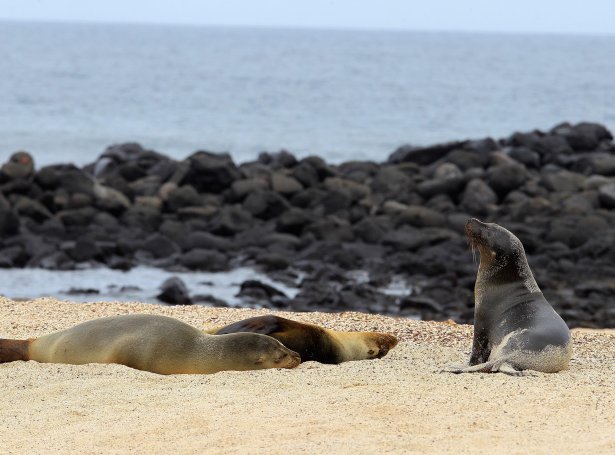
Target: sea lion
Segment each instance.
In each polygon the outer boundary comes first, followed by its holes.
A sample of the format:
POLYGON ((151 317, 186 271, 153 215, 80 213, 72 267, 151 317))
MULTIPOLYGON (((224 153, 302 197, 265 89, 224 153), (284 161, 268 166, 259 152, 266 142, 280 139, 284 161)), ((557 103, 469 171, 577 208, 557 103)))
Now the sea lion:
POLYGON ((548 373, 558 372, 567 368, 572 354, 571 338, 569 328, 546 300, 537 284, 529 267, 521 241, 509 231, 495 223, 484 223, 476 219, 471 219, 466 223, 465 231, 473 251, 476 246, 480 253, 480 261, 475 287, 475 316, 473 346, 468 366, 450 366, 444 370, 455 373, 476 372, 501 372, 513 375, 522 375, 521 370, 533 370, 548 373))
POLYGON ((85 322, 70 328, 34 339, 24 340, 0 340, 0 363, 18 360, 32 360, 48 363, 83 364, 92 363, 118 363, 137 369, 160 374, 205 374, 228 370, 251 370, 269 368, 293 368, 300 363, 299 355, 283 346, 279 341, 264 335, 252 333, 243 333, 220 336, 208 335, 194 327, 175 319, 158 315, 135 314, 101 318, 85 322))
POLYGON ((398 342, 396 337, 388 334, 373 332, 344 332, 328 329, 311 324, 291 320, 273 315, 265 315, 242 320, 224 327, 208 331, 208 333, 218 335, 242 332, 249 332, 267 335, 274 338, 282 343, 288 348, 298 353, 303 361, 314 361, 331 364, 337 364, 347 361, 380 358, 387 354, 398 342))

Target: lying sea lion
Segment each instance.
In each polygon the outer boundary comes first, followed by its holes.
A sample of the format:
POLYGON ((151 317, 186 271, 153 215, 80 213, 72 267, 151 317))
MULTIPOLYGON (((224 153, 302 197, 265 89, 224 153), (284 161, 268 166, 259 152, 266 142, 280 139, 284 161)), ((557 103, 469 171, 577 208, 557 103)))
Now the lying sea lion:
POLYGON ((337 364, 347 361, 380 358, 387 354, 398 342, 396 337, 388 334, 372 332, 344 332, 328 329, 311 324, 303 323, 272 315, 267 315, 247 319, 207 332, 217 335, 246 332, 258 333, 270 336, 278 340, 288 348, 298 353, 303 361, 314 361, 331 364, 337 364))
POLYGON ((569 328, 546 300, 537 284, 529 267, 523 246, 519 239, 506 229, 494 223, 483 223, 475 218, 466 222, 465 231, 473 250, 476 246, 480 253, 480 262, 475 287, 475 316, 473 346, 468 366, 450 366, 444 370, 455 373, 476 372, 502 372, 518 376, 522 370, 533 370, 548 373, 558 372, 567 368, 572 354, 571 338, 569 328))
POLYGON ((70 328, 34 339, 22 340, 0 339, 0 363, 21 360, 34 360, 39 362, 72 364, 103 363, 118 363, 137 369, 160 374, 205 374, 228 370, 251 370, 269 368, 293 368, 300 363, 299 355, 282 345, 279 341, 264 335, 252 333, 241 333, 222 336, 212 336, 176 319, 158 315, 134 314, 101 318, 85 322, 70 328))

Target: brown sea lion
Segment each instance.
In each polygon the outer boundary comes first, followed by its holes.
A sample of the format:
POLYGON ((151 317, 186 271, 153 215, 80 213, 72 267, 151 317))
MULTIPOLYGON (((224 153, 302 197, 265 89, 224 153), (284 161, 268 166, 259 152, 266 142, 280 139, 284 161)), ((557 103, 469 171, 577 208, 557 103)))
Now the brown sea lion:
POLYGON ((303 361, 314 361, 331 364, 337 364, 347 361, 380 358, 387 354, 398 342, 396 337, 388 334, 372 332, 344 332, 328 329, 311 324, 291 320, 273 315, 267 315, 247 319, 207 332, 217 335, 246 332, 258 333, 270 336, 278 340, 288 348, 298 353, 303 361))
POLYGON ((549 373, 557 372, 568 367, 572 351, 570 332, 566 324, 547 301, 539 288, 529 267, 521 241, 509 231, 495 223, 483 223, 475 218, 466 222, 465 231, 472 248, 478 248, 481 257, 475 287, 475 316, 473 345, 469 365, 448 367, 444 370, 455 373, 474 372, 502 372, 514 375, 522 374, 521 370, 532 370, 549 373))
POLYGON ((219 336, 209 335, 179 320, 159 315, 134 314, 101 318, 79 324, 71 328, 33 339, 25 340, 0 339, 0 363, 21 360, 34 360, 39 362, 73 364, 102 363, 118 363, 137 369, 160 374, 205 374, 228 370, 252 370, 268 368, 293 368, 300 363, 299 355, 282 345, 279 341, 264 335, 252 333, 242 333, 219 336))

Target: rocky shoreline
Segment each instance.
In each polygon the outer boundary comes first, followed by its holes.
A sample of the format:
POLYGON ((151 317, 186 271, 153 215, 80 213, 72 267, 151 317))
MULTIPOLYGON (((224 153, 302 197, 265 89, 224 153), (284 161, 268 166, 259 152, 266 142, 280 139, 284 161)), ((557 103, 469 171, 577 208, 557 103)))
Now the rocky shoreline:
MULTIPOLYGON (((603 125, 584 123, 575 125, 561 124, 548 131, 517 132, 507 138, 458 141, 426 147, 400 146, 385 162, 353 161, 333 165, 316 156, 298 159, 288 152, 262 153, 256 161, 236 165, 227 154, 198 151, 180 162, 132 143, 110 146, 94 163, 81 168, 66 163, 36 169, 28 152, 16 152, 0 171, 0 267, 39 267, 54 270, 100 265, 125 270, 140 264, 176 270, 224 271, 242 265, 258 267, 277 280, 300 286, 294 299, 261 282, 245 282, 240 292, 246 305, 296 311, 361 311, 467 323, 473 321, 473 289, 476 267, 463 234, 463 225, 470 216, 497 222, 514 232, 524 243, 532 269, 543 292, 571 327, 615 327, 615 146, 612 135, 603 125), (410 295, 395 296, 381 291, 394 280, 403 280, 413 289, 410 295)), ((162 299, 182 303, 202 302, 224 306, 215 296, 193 296, 177 282, 165 284, 162 299)))

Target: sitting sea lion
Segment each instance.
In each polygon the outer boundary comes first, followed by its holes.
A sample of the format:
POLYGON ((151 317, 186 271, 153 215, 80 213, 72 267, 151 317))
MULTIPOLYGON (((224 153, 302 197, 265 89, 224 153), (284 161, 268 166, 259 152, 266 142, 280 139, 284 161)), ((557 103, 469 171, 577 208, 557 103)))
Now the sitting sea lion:
POLYGON ((465 231, 473 250, 476 246, 480 253, 480 262, 475 287, 475 316, 473 346, 468 366, 451 366, 444 370, 455 373, 474 372, 502 372, 514 375, 520 375, 522 370, 533 370, 549 373, 557 372, 568 367, 572 352, 570 332, 566 324, 546 300, 537 284, 529 267, 523 246, 519 239, 506 229, 494 223, 484 223, 474 218, 466 222, 465 231))
POLYGON ((34 360, 39 362, 73 364, 102 363, 118 363, 137 369, 160 374, 205 374, 228 370, 252 370, 268 368, 293 368, 300 363, 299 355, 283 346, 280 342, 268 336, 252 333, 241 333, 222 336, 212 336, 176 319, 158 315, 134 314, 101 318, 85 322, 70 328, 34 339, 24 340, 0 339, 0 363, 21 360, 34 360))
POLYGON ((322 363, 337 364, 347 361, 380 358, 387 354, 398 342, 396 337, 388 334, 372 332, 342 332, 324 328, 311 324, 303 323, 272 315, 266 315, 243 320, 224 327, 207 331, 207 333, 218 335, 242 332, 249 332, 267 335, 278 340, 288 348, 298 353, 303 361, 317 361, 322 363))

